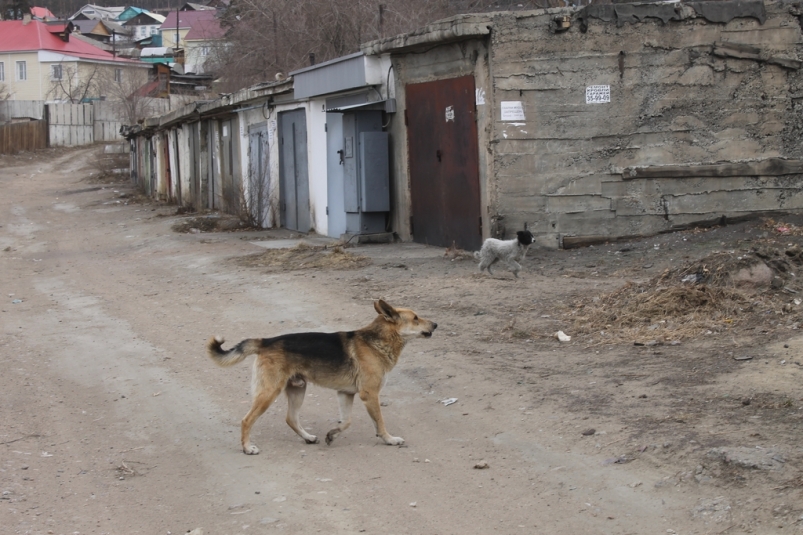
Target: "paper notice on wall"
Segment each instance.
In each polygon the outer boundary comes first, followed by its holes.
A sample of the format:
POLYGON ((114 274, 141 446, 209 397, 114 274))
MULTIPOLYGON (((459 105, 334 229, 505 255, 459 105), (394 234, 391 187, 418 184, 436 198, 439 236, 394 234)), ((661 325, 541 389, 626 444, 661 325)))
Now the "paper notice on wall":
POLYGON ((587 86, 586 91, 586 104, 597 103, 610 103, 610 85, 593 85, 591 86, 587 86))
POLYGON ((521 101, 501 101, 501 121, 521 121, 525 120, 525 116, 522 103, 521 101))
POLYGON ((452 106, 447 106, 445 110, 445 118, 446 122, 454 122, 455 118, 455 114, 454 107, 452 106))

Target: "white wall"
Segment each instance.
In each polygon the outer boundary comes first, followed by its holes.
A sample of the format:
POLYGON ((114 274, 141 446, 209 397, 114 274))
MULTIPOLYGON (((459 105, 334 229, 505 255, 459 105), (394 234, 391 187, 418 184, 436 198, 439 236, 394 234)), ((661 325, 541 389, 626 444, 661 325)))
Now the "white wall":
POLYGON ((328 235, 328 218, 326 213, 327 203, 327 161, 326 152, 327 148, 325 127, 326 123, 325 100, 310 100, 307 107, 307 141, 310 199, 312 224, 317 234, 328 235))

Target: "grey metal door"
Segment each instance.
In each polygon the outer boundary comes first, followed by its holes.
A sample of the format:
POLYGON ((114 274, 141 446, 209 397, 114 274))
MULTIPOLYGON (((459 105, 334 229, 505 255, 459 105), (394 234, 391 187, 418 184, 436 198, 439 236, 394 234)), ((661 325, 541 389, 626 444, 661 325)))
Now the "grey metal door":
POLYGON ((233 122, 230 120, 225 120, 221 122, 221 180, 224 208, 227 212, 234 213, 238 210, 241 193, 239 186, 235 184, 234 177, 234 163, 233 140, 234 133, 232 132, 233 122))
POLYGON ((208 196, 207 202, 208 209, 217 210, 221 209, 221 202, 220 198, 221 192, 221 184, 219 167, 220 137, 219 126, 216 121, 210 121, 208 125, 207 145, 208 159, 208 173, 209 177, 207 190, 208 196))
POLYGON ((311 231, 311 223, 309 199, 309 191, 306 118, 304 108, 280 113, 278 126, 280 147, 279 155, 280 177, 280 193, 281 215, 280 224, 286 228, 306 232, 311 231))
POLYGON ((199 123, 196 122, 189 125, 188 132, 189 137, 188 142, 190 154, 189 155, 189 169, 190 175, 186 178, 189 182, 189 187, 192 206, 199 210, 202 206, 202 200, 200 194, 201 189, 200 186, 199 160, 199 138, 200 134, 199 123))
POLYGON ((268 220, 269 192, 269 164, 268 137, 266 124, 249 127, 249 179, 247 196, 246 200, 249 212, 255 223, 261 227, 267 226, 268 220))
POLYGON ((327 190, 328 236, 338 238, 346 232, 346 218, 344 192, 344 150, 343 115, 339 113, 327 113, 327 190))
POLYGON ((447 247, 455 244, 462 249, 473 250, 480 248, 482 240, 480 209, 479 156, 475 106, 474 78, 470 76, 406 85, 406 111, 411 191, 412 231, 416 242, 447 247))

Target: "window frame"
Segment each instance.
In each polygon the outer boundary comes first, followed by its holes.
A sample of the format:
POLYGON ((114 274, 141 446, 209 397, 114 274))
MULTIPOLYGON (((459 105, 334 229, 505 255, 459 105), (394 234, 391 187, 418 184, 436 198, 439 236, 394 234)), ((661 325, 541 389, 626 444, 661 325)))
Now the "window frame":
POLYGON ((27 81, 27 60, 16 60, 15 77, 16 77, 15 81, 20 82, 27 81))
POLYGON ((51 70, 50 77, 51 81, 59 81, 63 80, 63 68, 62 64, 58 63, 59 64, 51 64, 51 70), (56 76, 56 71, 58 71, 58 76, 56 76))

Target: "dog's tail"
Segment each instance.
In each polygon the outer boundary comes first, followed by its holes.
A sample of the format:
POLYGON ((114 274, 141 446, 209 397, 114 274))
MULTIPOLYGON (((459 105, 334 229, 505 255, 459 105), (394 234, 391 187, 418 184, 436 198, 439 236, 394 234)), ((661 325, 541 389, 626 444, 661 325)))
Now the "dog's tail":
POLYGON ((250 355, 258 352, 260 340, 256 339, 247 339, 242 341, 229 350, 223 350, 222 345, 225 340, 219 336, 215 336, 210 339, 207 344, 207 353, 212 360, 220 366, 225 367, 231 366, 240 362, 250 355))
POLYGON ((480 253, 480 251, 476 251, 472 254, 474 254, 474 258, 478 260, 481 258, 480 253))

